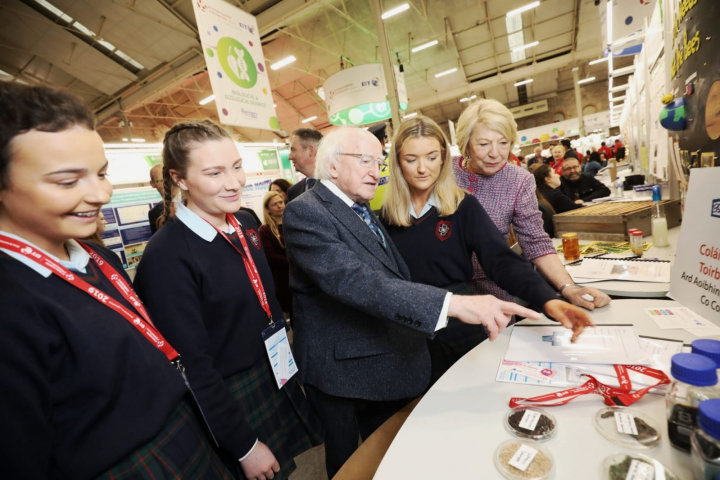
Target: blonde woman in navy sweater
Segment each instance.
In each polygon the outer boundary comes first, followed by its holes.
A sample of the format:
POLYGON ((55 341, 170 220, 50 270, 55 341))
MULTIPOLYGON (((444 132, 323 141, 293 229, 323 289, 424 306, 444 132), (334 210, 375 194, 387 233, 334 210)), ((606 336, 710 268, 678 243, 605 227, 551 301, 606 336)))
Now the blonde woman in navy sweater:
MULTIPOLYGON (((472 253, 476 254, 483 268, 498 285, 559 321, 578 336, 585 325, 592 325, 592 321, 584 311, 558 299, 555 290, 535 271, 530 263, 510 250, 503 237, 476 198, 459 188, 453 175, 448 142, 439 126, 429 118, 420 116, 403 122, 395 135, 390 160, 391 180, 382 210, 382 221, 409 268, 412 281, 448 289, 458 294, 470 294, 469 283, 473 276, 472 253)), ((465 324, 456 319, 450 319, 446 328, 439 330, 430 344, 434 382, 462 356, 486 338, 483 327, 465 324)), ((498 324, 507 325, 511 317, 497 319, 498 324)))
POLYGON ((230 475, 214 452, 192 410, 184 380, 175 365, 179 359, 175 350, 156 330, 133 290, 116 254, 95 243, 75 240, 93 235, 101 206, 109 201, 113 189, 107 178, 107 165, 102 140, 94 129, 94 118, 82 101, 70 95, 47 88, 0 81, 0 316, 0 477, 11 479, 63 479, 84 480, 93 478, 138 479, 230 479, 230 475))
POLYGON ((146 248, 135 279, 135 287, 153 315, 160 330, 183 356, 189 382, 219 453, 236 477, 252 479, 286 479, 295 468, 294 456, 321 442, 320 428, 296 380, 292 378, 280 389, 274 377, 265 347, 263 335, 271 322, 281 324, 284 316, 276 298, 272 276, 265 257, 255 221, 248 213, 239 210, 245 175, 236 145, 222 127, 209 121, 179 123, 166 134, 163 149, 163 177, 165 185, 165 213, 160 219, 161 228, 153 237, 146 248), (173 184, 179 188, 185 200, 170 219, 171 193, 173 184))

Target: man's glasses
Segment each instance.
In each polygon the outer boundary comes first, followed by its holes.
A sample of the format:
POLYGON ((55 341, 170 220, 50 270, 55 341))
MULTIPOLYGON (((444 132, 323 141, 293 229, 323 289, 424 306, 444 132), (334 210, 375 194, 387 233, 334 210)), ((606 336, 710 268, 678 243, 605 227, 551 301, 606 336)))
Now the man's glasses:
POLYGON ((377 158, 369 154, 349 153, 338 152, 339 155, 345 155, 354 157, 359 160, 360 165, 366 168, 370 168, 376 163, 381 172, 386 171, 387 167, 386 158, 377 158))
POLYGON ((580 170, 580 166, 570 166, 566 167, 564 167, 561 169, 565 172, 580 170))

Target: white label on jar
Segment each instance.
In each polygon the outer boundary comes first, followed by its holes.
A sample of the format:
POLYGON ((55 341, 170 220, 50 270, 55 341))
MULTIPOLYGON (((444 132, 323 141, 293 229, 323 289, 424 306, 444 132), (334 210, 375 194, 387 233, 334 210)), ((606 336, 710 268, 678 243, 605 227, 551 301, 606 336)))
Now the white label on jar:
POLYGON ((618 432, 621 433, 633 435, 638 435, 637 427, 636 426, 634 416, 631 414, 616 411, 614 415, 618 432))
POLYGON ((522 471, 525 471, 539 451, 527 445, 523 444, 515 453, 508 464, 522 471))
POLYGON ((655 468, 651 465, 647 463, 633 459, 632 461, 625 480, 655 480, 655 468))
POLYGON ((530 410, 525 410, 522 417, 521 421, 519 423, 519 427, 527 430, 531 431, 535 430, 537 424, 541 416, 541 413, 536 411, 530 410))

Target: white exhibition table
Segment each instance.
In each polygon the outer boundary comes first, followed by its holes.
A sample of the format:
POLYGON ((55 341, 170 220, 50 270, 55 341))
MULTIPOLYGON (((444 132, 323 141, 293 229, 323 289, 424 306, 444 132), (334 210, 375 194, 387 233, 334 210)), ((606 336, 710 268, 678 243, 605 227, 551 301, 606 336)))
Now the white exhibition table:
MULTIPOLYGON (((625 281, 600 281, 602 282, 577 283, 583 286, 592 286, 611 296, 636 298, 640 297, 647 298, 655 298, 666 297, 670 287, 670 283, 637 282, 625 281)), ((668 230, 668 236, 669 246, 662 248, 652 246, 648 251, 644 252, 643 258, 650 259, 668 260, 674 263, 677 247, 679 240, 681 227, 679 226, 668 230)), ((555 246, 561 245, 561 239, 552 239, 555 246)), ((579 240, 583 244, 591 242, 593 240, 579 240)), ((648 235, 645 240, 652 242, 652 238, 648 235)), ((567 263, 560 253, 561 262, 567 263)))
MULTIPOLYGON (((374 480, 504 479, 494 464, 494 456, 500 443, 515 438, 506 431, 503 424, 510 397, 529 397, 559 391, 555 388, 495 382, 498 366, 508 347, 512 327, 503 332, 495 342, 485 341, 462 358, 428 391, 409 416, 389 448, 375 476, 374 480)), ((681 479, 690 479, 690 456, 671 447, 668 440, 664 396, 649 394, 633 405, 654 419, 659 426, 662 437, 660 444, 652 449, 640 451, 625 448, 608 441, 597 432, 593 424, 595 413, 605 406, 601 395, 584 395, 564 406, 548 408, 558 421, 558 433, 544 444, 555 458, 555 480, 587 480, 599 478, 599 467, 605 458, 614 453, 641 453, 661 461, 681 479)), ((654 299, 623 299, 590 313, 597 324, 634 324, 639 335, 681 340, 688 344, 697 338, 682 330, 661 330, 642 309, 646 308, 682 306, 675 301, 654 299)), ((540 323, 551 323, 546 317, 540 323)))

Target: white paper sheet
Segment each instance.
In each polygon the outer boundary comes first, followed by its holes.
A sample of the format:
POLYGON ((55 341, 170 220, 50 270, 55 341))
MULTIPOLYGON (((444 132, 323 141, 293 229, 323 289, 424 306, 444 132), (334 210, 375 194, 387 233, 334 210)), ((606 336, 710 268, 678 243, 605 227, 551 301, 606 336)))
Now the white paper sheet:
POLYGON ((633 326, 621 325, 604 325, 586 328, 575 344, 570 343, 573 332, 559 325, 550 326, 516 325, 513 329, 505 360, 524 362, 586 363, 601 364, 650 365, 653 357, 645 351, 633 326))
POLYGON ((671 262, 651 261, 638 261, 600 258, 586 258, 580 265, 574 266, 568 271, 577 283, 579 278, 590 279, 616 280, 649 282, 670 283, 671 262))
POLYGON ((698 337, 708 337, 720 335, 720 327, 695 312, 691 309, 686 307, 670 308, 661 307, 657 308, 644 309, 646 312, 661 329, 682 329, 698 337))

